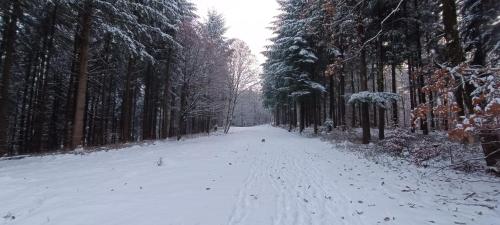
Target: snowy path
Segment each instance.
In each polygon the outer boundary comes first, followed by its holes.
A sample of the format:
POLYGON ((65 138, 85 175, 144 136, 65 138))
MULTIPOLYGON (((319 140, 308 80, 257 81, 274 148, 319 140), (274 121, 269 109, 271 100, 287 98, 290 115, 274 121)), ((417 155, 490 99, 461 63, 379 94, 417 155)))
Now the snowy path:
POLYGON ((313 138, 306 138, 267 126, 249 128, 238 128, 227 136, 204 137, 180 142, 159 142, 154 145, 133 147, 125 150, 95 153, 83 156, 68 155, 31 158, 15 161, 0 161, 0 224, 13 224, 34 225, 43 224, 66 225, 278 225, 389 224, 419 225, 424 224, 463 224, 486 225, 500 224, 500 211, 498 207, 500 185, 496 183, 464 183, 425 179, 418 179, 414 173, 393 170, 359 158, 353 154, 335 149, 329 144, 313 138), (478 204, 495 207, 491 210, 478 204), (158 166, 161 157, 162 165, 158 166))

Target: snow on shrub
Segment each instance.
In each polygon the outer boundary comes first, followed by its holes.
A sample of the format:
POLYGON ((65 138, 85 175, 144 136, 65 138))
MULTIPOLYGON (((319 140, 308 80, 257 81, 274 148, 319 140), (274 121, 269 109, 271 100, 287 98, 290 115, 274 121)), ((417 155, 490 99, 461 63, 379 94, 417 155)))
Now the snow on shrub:
POLYGON ((410 152, 411 162, 419 166, 423 166, 425 162, 441 155, 441 153, 445 150, 442 145, 434 143, 423 141, 420 144, 412 148, 410 152))
POLYGON ((482 69, 466 67, 462 67, 460 72, 465 77, 467 77, 469 83, 473 84, 476 89, 471 94, 473 99, 474 111, 465 116, 457 125, 455 129, 450 133, 450 137, 457 139, 462 139, 467 136, 479 134, 480 130, 485 129, 495 129, 500 128, 498 120, 500 116, 500 80, 499 69, 486 68, 482 69))
POLYGON ((396 155, 400 155, 406 150, 410 147, 411 141, 411 140, 415 138, 415 137, 410 134, 408 130, 402 129, 397 129, 389 131, 388 131, 386 135, 386 139, 380 142, 379 144, 382 148, 383 151, 392 154, 396 155))
POLYGON ((326 130, 327 132, 331 132, 333 130, 334 124, 333 120, 331 119, 327 119, 324 123, 323 127, 327 129, 326 130))
POLYGON ((357 93, 351 95, 349 100, 348 102, 349 104, 362 103, 374 103, 378 105, 379 107, 386 108, 387 104, 389 104, 397 101, 401 99, 401 96, 397 94, 388 92, 371 92, 366 91, 357 93))
POLYGON ((474 141, 474 137, 479 137, 483 150, 485 160, 489 168, 500 173, 500 68, 492 67, 484 67, 472 66, 465 63, 464 64, 451 68, 444 66, 434 71, 427 85, 423 89, 424 93, 429 94, 435 94, 436 98, 435 106, 428 104, 422 104, 415 109, 412 114, 413 120, 413 124, 416 125, 418 121, 427 119, 427 115, 432 111, 435 116, 441 120, 446 122, 446 129, 450 128, 449 138, 466 143, 474 141), (470 96, 461 96, 466 100, 459 103, 467 107, 464 109, 460 108, 457 102, 458 88, 465 94, 470 94, 470 96), (472 102, 467 100, 472 98, 472 102))

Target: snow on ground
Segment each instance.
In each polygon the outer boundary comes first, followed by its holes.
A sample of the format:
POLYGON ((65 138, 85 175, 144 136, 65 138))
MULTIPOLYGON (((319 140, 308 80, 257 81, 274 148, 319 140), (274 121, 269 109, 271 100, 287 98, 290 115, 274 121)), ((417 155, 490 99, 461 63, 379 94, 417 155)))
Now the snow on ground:
POLYGON ((17 225, 138 225, 264 225, 401 224, 407 225, 438 224, 463 224, 486 225, 500 224, 499 195, 500 186, 498 182, 460 182, 455 180, 422 178, 407 170, 390 169, 359 157, 345 149, 335 149, 332 145, 315 138, 307 138, 268 126, 250 128, 237 128, 228 136, 205 137, 177 142, 169 141, 157 142, 153 145, 136 146, 117 151, 99 152, 86 155, 63 155, 27 158, 22 160, 0 161, 0 224, 17 225))

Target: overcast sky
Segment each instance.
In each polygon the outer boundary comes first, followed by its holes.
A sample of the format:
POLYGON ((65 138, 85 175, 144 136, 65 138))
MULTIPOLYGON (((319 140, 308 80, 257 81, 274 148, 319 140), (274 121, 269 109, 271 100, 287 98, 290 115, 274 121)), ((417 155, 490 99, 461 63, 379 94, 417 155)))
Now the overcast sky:
POLYGON ((267 40, 272 37, 272 33, 268 28, 274 19, 272 18, 278 14, 278 5, 275 0, 190 0, 197 5, 199 17, 205 18, 209 9, 213 9, 221 13, 225 16, 228 28, 227 37, 230 38, 237 38, 243 40, 249 45, 253 52, 257 57, 260 63, 264 63, 265 57, 259 53, 264 50, 264 46, 268 43, 267 40))

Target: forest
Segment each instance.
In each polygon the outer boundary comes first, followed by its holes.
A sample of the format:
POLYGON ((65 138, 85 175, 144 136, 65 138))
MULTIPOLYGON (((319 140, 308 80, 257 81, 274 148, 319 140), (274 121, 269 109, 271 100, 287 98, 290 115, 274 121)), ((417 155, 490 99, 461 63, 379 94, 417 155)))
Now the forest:
POLYGON ((137 1, 109 0, 13 0, 0 3, 0 155, 22 155, 172 138, 181 139, 184 135, 215 132, 219 127, 227 134, 231 125, 250 126, 269 122, 271 112, 274 124, 301 131, 311 127, 316 134, 322 130, 362 128, 362 144, 385 139, 387 129, 408 128, 413 132, 428 135, 434 132, 447 132, 450 138, 465 143, 481 142, 488 166, 494 166, 500 159, 499 121, 500 109, 499 72, 500 48, 500 4, 494 0, 279 0, 280 13, 271 25, 274 35, 263 53, 267 59, 260 68, 255 56, 244 41, 225 37, 227 27, 223 15, 213 11, 200 18, 193 3, 187 0, 137 1))
POLYGON ((500 211, 500 0, 0 0, 0 224, 11 225, 139 225, 334 225, 398 224, 405 225, 499 225, 500 211))
POLYGON ((335 128, 343 129, 362 128, 362 144, 384 139, 387 128, 405 128, 417 133, 428 135, 434 132, 447 132, 450 138, 465 143, 481 142, 487 165, 498 170, 500 163, 499 117, 500 113, 500 70, 499 66, 500 48, 500 2, 493 0, 381 0, 366 1, 341 0, 283 0, 279 3, 282 12, 273 23, 274 38, 265 53, 268 59, 264 65, 263 80, 264 104, 272 110, 275 123, 301 132, 310 126, 316 134, 325 127, 330 131, 335 128))
POLYGON ((131 142, 163 139, 172 137, 180 139, 183 135, 212 132, 221 126, 227 133, 234 117, 242 124, 261 124, 269 121, 269 116, 261 104, 255 104, 256 99, 260 99, 257 64, 254 55, 243 41, 225 37, 226 27, 224 16, 212 10, 203 20, 197 15, 195 5, 187 0, 156 0, 134 1, 112 0, 10 0, 0 2, 0 63, 2 70, 0 74, 0 155, 16 155, 37 154, 86 147, 113 145, 131 142), (242 115, 235 117, 236 106, 240 96, 254 103, 237 106, 239 111, 252 109, 256 116, 242 115))

